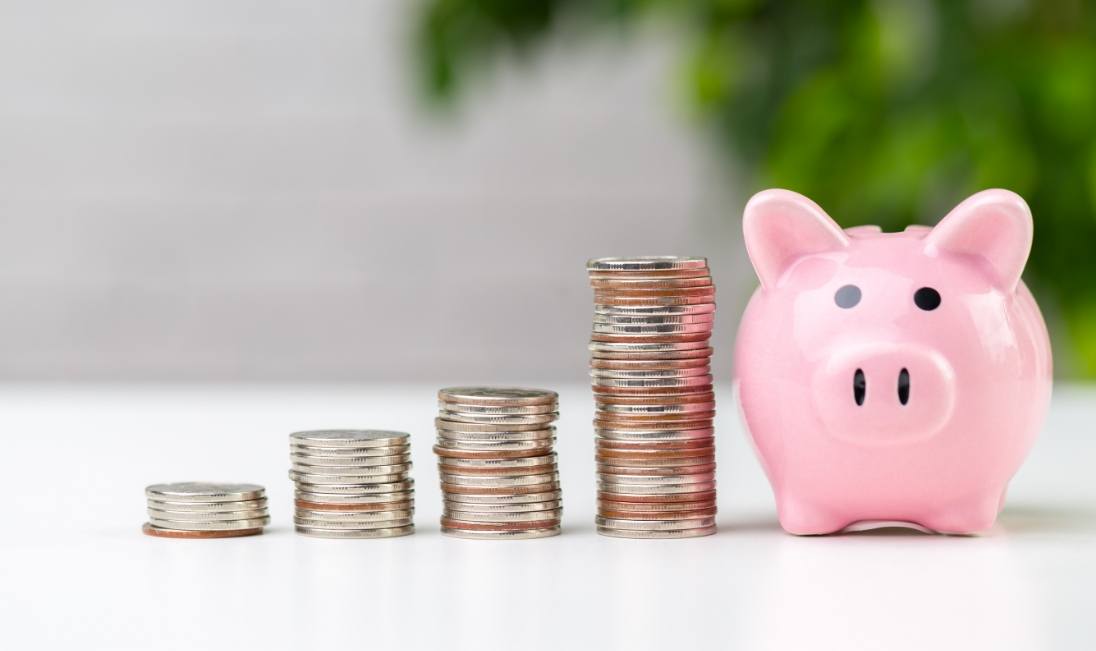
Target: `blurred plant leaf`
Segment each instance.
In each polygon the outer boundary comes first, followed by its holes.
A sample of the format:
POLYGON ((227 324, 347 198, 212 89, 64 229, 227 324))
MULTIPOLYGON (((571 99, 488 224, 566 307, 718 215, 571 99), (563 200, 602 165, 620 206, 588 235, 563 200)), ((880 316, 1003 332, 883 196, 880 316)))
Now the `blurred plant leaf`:
POLYGON ((875 222, 890 230, 934 219, 972 192, 989 187, 1006 187, 1025 195, 1037 219, 1035 244, 1025 277, 1048 307, 1058 346, 1059 369, 1092 378, 1096 373, 1096 6, 1077 0, 923 0, 535 0, 431 0, 423 4, 417 26, 417 53, 428 98, 442 105, 455 101, 469 80, 499 57, 532 56, 540 43, 568 27, 608 28, 646 18, 672 21, 686 36, 682 78, 700 121, 717 136, 714 140, 751 173, 742 183, 744 192, 777 185, 803 192, 827 208, 844 226, 875 222))

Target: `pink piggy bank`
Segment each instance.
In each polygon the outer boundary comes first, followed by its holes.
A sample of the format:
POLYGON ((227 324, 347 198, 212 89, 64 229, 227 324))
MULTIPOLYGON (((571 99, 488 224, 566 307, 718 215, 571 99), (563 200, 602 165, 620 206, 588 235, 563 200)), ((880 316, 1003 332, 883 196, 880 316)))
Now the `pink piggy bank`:
POLYGON ((1046 328, 1034 299, 1020 279, 1032 242, 1031 210, 1018 195, 1004 190, 986 190, 966 199, 933 228, 912 226, 899 233, 884 233, 873 225, 842 230, 817 204, 793 191, 769 190, 755 195, 744 209, 744 242, 761 284, 745 310, 736 342, 736 385, 745 421, 774 492, 781 526, 792 534, 822 534, 887 522, 904 522, 938 532, 968 534, 991 528, 1001 508, 1008 483, 1032 446, 1048 407, 1051 385, 1051 352, 1046 328))

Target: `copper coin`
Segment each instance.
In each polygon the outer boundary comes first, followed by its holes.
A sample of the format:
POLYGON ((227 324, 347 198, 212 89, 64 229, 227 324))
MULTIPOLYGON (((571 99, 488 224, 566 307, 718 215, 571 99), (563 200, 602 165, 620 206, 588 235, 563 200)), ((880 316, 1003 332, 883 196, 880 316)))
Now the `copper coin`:
POLYGON ((597 500, 598 508, 613 511, 646 512, 669 512, 703 510, 716 508, 716 500, 713 498, 707 500, 653 503, 637 502, 628 502, 612 500, 597 500))
POLYGON ((650 455, 646 456, 614 457, 597 454, 596 459, 599 464, 617 467, 650 468, 665 468, 679 466, 694 466, 714 463, 714 454, 709 454, 685 457, 650 455))
POLYGON ((630 371, 675 370, 710 366, 710 360, 703 358, 692 358, 677 360, 648 360, 644 359, 630 360, 613 360, 591 359, 590 364, 591 368, 596 369, 630 371))
POLYGON ((607 518, 631 520, 660 520, 665 521, 709 517, 714 517, 718 513, 714 508, 686 511, 658 511, 654 512, 640 511, 629 511, 605 510, 599 509, 598 515, 607 518))
POLYGON ((544 465, 512 468, 502 467, 486 467, 474 468, 438 463, 439 472, 454 474, 491 476, 496 475, 514 476, 553 473, 557 471, 556 463, 554 462, 544 465))
POLYGON ((554 492, 560 488, 560 484, 558 480, 547 483, 510 487, 480 487, 441 483, 441 490, 445 493, 464 495, 518 495, 554 492))
POLYGON ((625 494, 615 493, 599 490, 597 496, 599 501, 649 503, 653 504, 662 503, 695 502, 706 500, 713 500, 717 497, 715 489, 688 493, 672 493, 655 495, 643 494, 625 494))
POLYGON ((514 450, 456 450, 443 447, 439 445, 435 445, 432 450, 440 457, 463 459, 513 459, 527 457, 541 456, 552 452, 552 446, 543 446, 535 448, 514 450))
POLYGON ((596 420, 600 423, 604 423, 603 427, 613 428, 612 423, 616 422, 623 423, 627 427, 641 426, 648 423, 674 423, 704 420, 710 421, 715 418, 716 412, 710 408, 706 410, 700 410, 690 411, 686 410, 662 412, 621 412, 601 410, 597 412, 596 420))
POLYGON ((145 522, 142 526, 142 532, 147 535, 155 537, 185 539, 208 539, 242 537, 263 534, 263 527, 235 530, 213 530, 201 531, 165 529, 145 522))
POLYGON ((643 286, 628 286, 622 287, 618 285, 606 288, 594 288, 595 303, 612 303, 616 299, 642 298, 711 297, 715 295, 715 285, 710 283, 699 287, 676 287, 666 288, 643 286))
POLYGON ((630 421, 622 419, 615 419, 595 418, 593 422, 596 428, 600 430, 608 430, 625 431, 629 430, 650 431, 674 431, 710 428, 712 424, 711 418, 692 419, 688 420, 670 419, 654 421, 649 420, 639 421, 630 421))
POLYGON ((406 510, 414 507, 413 502, 409 501, 364 503, 325 503, 315 502, 297 499, 294 503, 297 508, 301 509, 319 511, 375 511, 398 510, 406 510))
POLYGON ((714 472, 716 466, 709 458, 707 463, 688 465, 664 466, 617 466, 605 464, 597 464, 597 473, 609 476, 616 475, 641 476, 669 476, 687 474, 710 474, 714 472))
POLYGON ((693 305, 700 304, 715 305, 714 294, 709 294, 693 296, 625 296, 618 294, 609 294, 602 292, 595 292, 594 303, 598 306, 607 306, 655 307, 670 306, 693 305))
POLYGON ((617 452, 637 452, 644 453, 659 450, 683 450, 692 449, 696 455, 714 453, 714 436, 705 437, 686 439, 662 441, 648 441, 618 440, 599 438, 595 439, 596 444, 599 454, 603 454, 608 456, 617 452), (697 448, 706 448, 713 447, 711 451, 698 451, 697 448))
POLYGON ((472 522, 457 520, 442 516, 441 525, 447 528, 474 531, 515 531, 519 530, 551 528, 559 525, 559 518, 536 521, 497 523, 472 522))

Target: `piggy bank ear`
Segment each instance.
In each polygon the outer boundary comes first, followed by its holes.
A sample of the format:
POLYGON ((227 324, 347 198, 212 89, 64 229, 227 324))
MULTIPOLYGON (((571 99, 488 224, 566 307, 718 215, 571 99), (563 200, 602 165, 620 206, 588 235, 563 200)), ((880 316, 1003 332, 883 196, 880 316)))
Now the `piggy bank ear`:
POLYGON ((814 202, 798 193, 779 189, 769 189, 754 195, 746 205, 743 218, 744 239, 748 254, 763 287, 773 287, 785 271, 798 259, 809 254, 843 249, 849 245, 848 237, 836 223, 814 202))
POLYGON ((1032 216, 1029 207, 1021 197, 1007 190, 992 189, 980 192, 965 200, 944 217, 925 238, 925 252, 929 255, 936 255, 942 252, 969 256, 983 260, 1002 287, 1010 291, 1017 286, 1031 248, 1033 232, 1032 216))

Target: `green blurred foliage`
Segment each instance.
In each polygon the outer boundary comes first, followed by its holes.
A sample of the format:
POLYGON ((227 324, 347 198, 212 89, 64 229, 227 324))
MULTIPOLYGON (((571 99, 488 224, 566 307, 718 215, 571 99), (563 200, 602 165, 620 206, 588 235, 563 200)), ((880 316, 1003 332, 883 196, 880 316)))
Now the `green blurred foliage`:
POLYGON ((845 226, 871 222, 889 230, 936 219, 969 194, 988 187, 1010 188, 1028 199, 1037 222, 1034 248, 1025 276, 1052 322, 1059 368, 1073 375, 1096 378, 1096 9, 1083 0, 814 0, 428 0, 419 19, 416 46, 427 96, 443 106, 452 102, 469 80, 498 58, 535 56, 538 45, 558 32, 596 33, 650 20, 670 21, 685 38, 682 78, 700 122, 711 129, 715 141, 748 175, 736 181, 744 192, 778 185, 810 195, 845 226))

